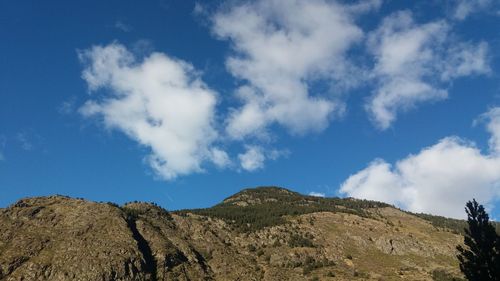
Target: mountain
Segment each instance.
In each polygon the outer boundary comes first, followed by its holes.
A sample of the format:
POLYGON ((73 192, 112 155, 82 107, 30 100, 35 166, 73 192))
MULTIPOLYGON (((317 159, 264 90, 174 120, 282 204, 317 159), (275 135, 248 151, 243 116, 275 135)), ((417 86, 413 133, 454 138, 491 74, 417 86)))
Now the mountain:
POLYGON ((323 198, 307 196, 278 187, 263 187, 243 190, 211 208, 169 212, 152 203, 133 202, 121 206, 111 203, 100 203, 60 196, 39 197, 23 199, 5 209, 0 209, 0 280, 461 280, 455 247, 463 241, 460 231, 465 222, 438 217, 407 213, 384 203, 348 198, 323 198))

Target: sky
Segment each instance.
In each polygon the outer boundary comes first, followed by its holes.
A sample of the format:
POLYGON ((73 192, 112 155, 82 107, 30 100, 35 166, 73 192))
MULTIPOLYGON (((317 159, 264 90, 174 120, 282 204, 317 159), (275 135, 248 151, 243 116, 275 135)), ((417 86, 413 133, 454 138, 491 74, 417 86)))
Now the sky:
POLYGON ((40 1, 0 1, 0 207, 5 207, 24 197, 59 194, 99 201, 112 201, 120 204, 134 200, 155 202, 169 210, 209 207, 244 188, 260 186, 280 186, 305 194, 330 197, 350 197, 383 201, 409 211, 464 218, 464 203, 474 198, 487 207, 492 218, 500 220, 500 3, 495 0, 406 1, 386 0, 334 1, 330 0, 182 1, 178 0, 40 1))

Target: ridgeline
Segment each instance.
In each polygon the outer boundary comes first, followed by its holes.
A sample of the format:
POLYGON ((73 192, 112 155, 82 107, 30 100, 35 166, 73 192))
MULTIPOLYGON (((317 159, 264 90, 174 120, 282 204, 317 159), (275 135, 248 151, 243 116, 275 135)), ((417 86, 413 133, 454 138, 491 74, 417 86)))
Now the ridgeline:
POLYGON ((461 280, 455 247, 463 241, 462 232, 465 222, 441 217, 404 212, 385 203, 347 198, 323 198, 303 195, 277 186, 243 190, 211 208, 169 212, 151 203, 133 202, 121 206, 111 203, 100 203, 60 196, 39 197, 23 199, 5 209, 0 209, 0 280, 356 280, 461 280))

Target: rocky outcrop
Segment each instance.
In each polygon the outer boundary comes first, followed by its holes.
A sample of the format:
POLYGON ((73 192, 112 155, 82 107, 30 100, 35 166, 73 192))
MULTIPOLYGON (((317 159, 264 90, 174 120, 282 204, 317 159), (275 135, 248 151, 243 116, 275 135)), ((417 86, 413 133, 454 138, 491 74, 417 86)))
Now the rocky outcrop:
POLYGON ((6 280, 67 280, 75 278, 86 280, 151 280, 150 275, 146 269, 143 255, 139 248, 125 216, 121 210, 113 206, 55 196, 53 197, 26 199, 18 202, 14 205, 0 213, 0 265, 2 278, 6 280))
MULTIPOLYGON (((432 280, 432 271, 437 269, 459 277, 455 246, 463 240, 461 236, 444 229, 438 229, 425 220, 390 207, 366 209, 362 216, 339 207, 332 211, 315 212, 286 216, 284 223, 244 232, 234 227, 231 221, 187 211, 170 213, 151 203, 130 203, 120 207, 114 204, 93 202, 60 196, 23 199, 0 211, 0 280, 208 280, 310 280, 316 277, 322 280, 350 280, 354 279, 377 280, 432 280)), ((316 203, 309 197, 302 198, 300 194, 274 188, 259 190, 255 195, 252 190, 246 190, 225 201, 233 208, 253 208, 282 200, 307 206, 316 203)))
POLYGON ((195 280, 210 279, 210 274, 197 253, 190 249, 189 244, 176 245, 169 240, 169 236, 176 236, 174 222, 169 214, 157 207, 147 204, 134 204, 120 208, 111 204, 102 204, 58 196, 53 197, 25 199, 0 212, 0 279, 7 280, 172 280, 172 276, 180 280, 195 280))

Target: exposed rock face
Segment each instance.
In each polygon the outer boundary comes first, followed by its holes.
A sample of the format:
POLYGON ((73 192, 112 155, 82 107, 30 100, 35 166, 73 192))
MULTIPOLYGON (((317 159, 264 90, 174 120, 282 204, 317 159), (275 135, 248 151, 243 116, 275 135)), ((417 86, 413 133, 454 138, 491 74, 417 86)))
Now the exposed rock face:
POLYGON ((167 237, 178 237, 172 217, 161 209, 148 204, 130 204, 122 208, 107 204, 102 204, 57 196, 52 197, 25 199, 0 212, 0 279, 13 280, 170 280, 177 275, 184 275, 184 279, 197 280, 210 279, 210 273, 203 259, 186 241, 175 239, 171 240, 167 237))
POLYGON ((74 278, 85 280, 150 280, 150 274, 146 271, 147 267, 123 212, 119 209, 109 205, 58 197, 36 198, 22 200, 0 213, 0 275, 7 280, 68 280, 74 278))
MULTIPOLYGON (((436 269, 444 270, 459 277, 455 248, 462 240, 461 236, 444 229, 437 229, 428 222, 390 207, 366 209, 370 215, 364 217, 352 213, 332 212, 314 212, 300 215, 286 216, 286 223, 245 232, 238 231, 227 221, 190 212, 170 213, 151 204, 141 203, 130 203, 120 207, 112 204, 99 203, 59 196, 24 199, 5 209, 0 209, 0 280, 310 280, 316 276, 321 280, 350 280, 354 279, 377 280, 431 280, 432 271, 436 269)), ((267 199, 260 194, 254 197, 250 191, 224 201, 235 208, 245 208, 259 204, 274 203, 293 195, 298 204, 307 205, 311 198, 296 200, 298 194, 278 189, 276 195, 267 199)))

